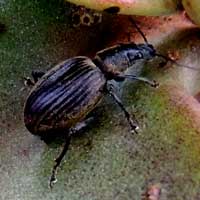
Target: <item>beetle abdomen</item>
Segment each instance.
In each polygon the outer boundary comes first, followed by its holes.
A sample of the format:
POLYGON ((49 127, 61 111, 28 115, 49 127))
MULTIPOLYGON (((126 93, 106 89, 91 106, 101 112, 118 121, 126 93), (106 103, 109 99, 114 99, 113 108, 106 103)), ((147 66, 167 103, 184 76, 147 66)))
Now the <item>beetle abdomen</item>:
POLYGON ((103 96, 101 90, 104 86, 106 81, 104 76, 100 70, 94 64, 89 58, 83 57, 74 57, 63 62, 52 69, 46 73, 34 87, 29 96, 26 102, 24 112, 24 118, 25 124, 29 131, 35 134, 40 134, 48 130, 54 131, 60 129, 65 129, 69 128, 73 126, 79 121, 83 119, 96 105, 100 101, 103 96))

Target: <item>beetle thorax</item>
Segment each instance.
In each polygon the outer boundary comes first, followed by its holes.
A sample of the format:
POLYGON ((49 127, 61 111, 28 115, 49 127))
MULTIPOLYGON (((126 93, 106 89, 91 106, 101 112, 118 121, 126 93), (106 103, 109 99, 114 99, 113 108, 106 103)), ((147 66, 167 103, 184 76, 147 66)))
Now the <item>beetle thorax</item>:
POLYGON ((98 52, 97 53, 94 61, 95 63, 97 59, 98 64, 96 64, 102 71, 105 74, 118 74, 118 73, 126 71, 129 67, 131 67, 139 60, 146 59, 150 59, 154 57, 155 55, 155 50, 152 45, 148 44, 139 44, 137 45, 133 43, 129 43, 127 44, 122 44, 111 47, 98 52))

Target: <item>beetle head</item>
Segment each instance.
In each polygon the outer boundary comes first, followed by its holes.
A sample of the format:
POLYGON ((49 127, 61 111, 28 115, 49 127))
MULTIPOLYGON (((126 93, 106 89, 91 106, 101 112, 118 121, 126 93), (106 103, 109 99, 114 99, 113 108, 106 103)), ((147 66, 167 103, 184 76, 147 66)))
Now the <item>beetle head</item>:
POLYGON ((151 59, 156 56, 156 51, 154 47, 152 46, 154 45, 148 44, 138 44, 138 48, 142 55, 144 59, 151 59))

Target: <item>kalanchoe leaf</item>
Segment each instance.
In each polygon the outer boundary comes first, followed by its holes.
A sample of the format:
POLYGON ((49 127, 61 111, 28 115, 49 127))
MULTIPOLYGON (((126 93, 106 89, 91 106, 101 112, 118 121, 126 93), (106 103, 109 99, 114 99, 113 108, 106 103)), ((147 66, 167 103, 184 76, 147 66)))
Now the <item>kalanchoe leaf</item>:
POLYGON ((158 16, 166 14, 174 13, 177 9, 180 1, 178 0, 168 0, 166 3, 166 0, 156 0, 152 1, 146 0, 120 0, 116 1, 110 0, 98 0, 94 1, 88 0, 67 0, 70 2, 79 5, 83 5, 89 8, 103 11, 106 10, 113 10, 110 8, 117 8, 118 13, 132 15, 156 16, 158 16))
POLYGON ((199 0, 183 0, 182 3, 187 13, 190 17, 195 23, 195 24, 200 25, 200 4, 199 0))

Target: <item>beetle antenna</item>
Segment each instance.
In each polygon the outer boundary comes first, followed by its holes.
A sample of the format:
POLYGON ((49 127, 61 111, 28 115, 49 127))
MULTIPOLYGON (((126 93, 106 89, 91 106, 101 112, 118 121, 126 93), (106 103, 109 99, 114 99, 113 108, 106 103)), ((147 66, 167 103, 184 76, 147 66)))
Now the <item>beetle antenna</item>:
POLYGON ((155 56, 160 57, 166 60, 166 61, 170 61, 171 62, 179 67, 182 67, 190 69, 199 71, 200 69, 193 67, 181 64, 180 64, 172 59, 168 57, 161 54, 156 53, 155 56))
POLYGON ((144 40, 146 44, 149 44, 147 39, 144 34, 141 30, 131 16, 130 18, 129 16, 129 19, 131 22, 135 27, 140 34, 144 40))

